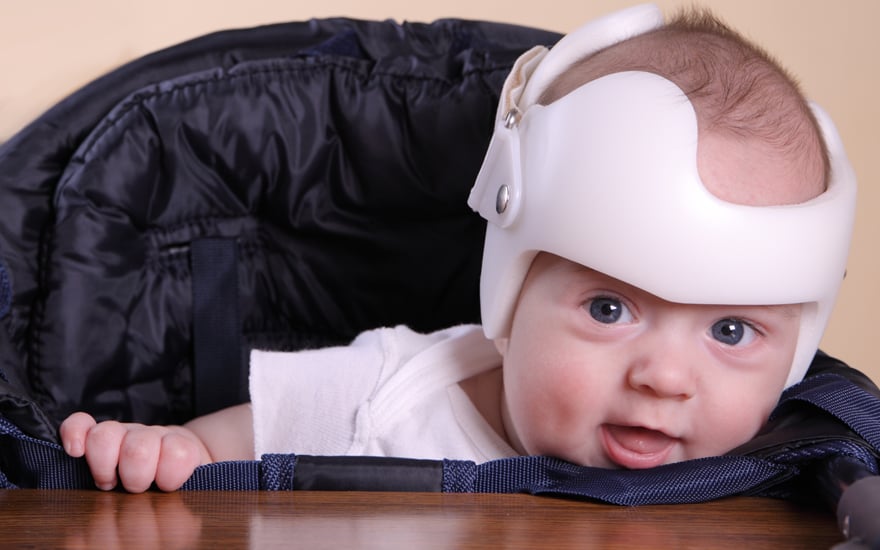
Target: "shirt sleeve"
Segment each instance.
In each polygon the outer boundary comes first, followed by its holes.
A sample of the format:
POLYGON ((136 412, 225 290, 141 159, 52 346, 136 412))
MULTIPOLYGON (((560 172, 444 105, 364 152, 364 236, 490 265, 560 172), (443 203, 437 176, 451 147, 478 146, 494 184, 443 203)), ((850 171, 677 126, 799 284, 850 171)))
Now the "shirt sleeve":
POLYGON ((284 453, 334 455, 345 455, 353 440, 358 410, 373 392, 381 376, 386 356, 390 351, 383 342, 383 329, 364 333, 348 346, 295 352, 252 351, 250 357, 250 389, 254 421, 255 457, 268 453, 284 453))

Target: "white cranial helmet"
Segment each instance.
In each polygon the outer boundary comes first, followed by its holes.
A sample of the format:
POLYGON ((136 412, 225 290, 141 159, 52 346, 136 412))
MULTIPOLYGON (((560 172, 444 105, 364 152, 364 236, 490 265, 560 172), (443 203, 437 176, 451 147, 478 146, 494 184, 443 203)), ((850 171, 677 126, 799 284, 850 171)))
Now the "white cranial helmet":
POLYGON ((776 206, 746 206, 723 201, 706 190, 697 171, 697 121, 691 102, 675 84, 655 74, 635 71, 612 74, 592 81, 547 106, 534 104, 541 92, 575 61, 596 50, 661 26, 663 14, 653 5, 639 5, 593 21, 559 41, 551 50, 537 47, 522 55, 505 83, 491 143, 468 203, 488 221, 481 280, 481 302, 483 327, 488 338, 507 337, 520 288, 535 255, 541 251, 553 253, 640 288, 668 301, 689 304, 742 305, 804 304, 796 351, 785 387, 802 380, 817 349, 844 276, 855 210, 856 180, 833 122, 819 107, 812 105, 831 156, 831 180, 825 193, 804 203, 776 206))

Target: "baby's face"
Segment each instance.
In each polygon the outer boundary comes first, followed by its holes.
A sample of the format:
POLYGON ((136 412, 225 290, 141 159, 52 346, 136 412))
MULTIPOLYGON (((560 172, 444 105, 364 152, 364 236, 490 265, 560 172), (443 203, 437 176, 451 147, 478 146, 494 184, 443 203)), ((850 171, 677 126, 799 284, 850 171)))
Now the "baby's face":
POLYGON ((582 465, 602 467, 645 468, 678 461, 722 454, 751 439, 766 420, 781 394, 793 357, 799 328, 800 306, 708 306, 671 303, 612 278, 550 254, 538 254, 526 279, 514 316, 509 340, 498 343, 504 356, 504 420, 506 433, 520 453, 555 456, 582 465))

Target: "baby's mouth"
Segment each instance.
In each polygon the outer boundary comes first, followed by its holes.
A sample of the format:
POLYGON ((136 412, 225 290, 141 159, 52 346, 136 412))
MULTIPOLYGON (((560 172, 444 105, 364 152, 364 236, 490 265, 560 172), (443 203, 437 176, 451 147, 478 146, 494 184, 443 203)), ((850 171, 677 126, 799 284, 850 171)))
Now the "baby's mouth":
POLYGON ((641 469, 654 467, 665 463, 674 447, 679 440, 656 430, 635 426, 626 426, 610 424, 603 424, 601 428, 603 445, 610 460, 621 467, 629 469, 641 469))

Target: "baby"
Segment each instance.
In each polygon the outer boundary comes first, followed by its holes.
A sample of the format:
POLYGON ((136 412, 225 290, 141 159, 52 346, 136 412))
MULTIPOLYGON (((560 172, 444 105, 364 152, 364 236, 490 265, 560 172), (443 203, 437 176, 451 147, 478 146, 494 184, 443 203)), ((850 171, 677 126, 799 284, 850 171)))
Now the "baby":
POLYGON ((665 25, 654 6, 638 6, 592 22, 563 39, 551 51, 538 47, 521 56, 503 88, 496 131, 468 203, 488 221, 481 287, 483 326, 460 326, 424 336, 402 327, 366 332, 347 347, 291 353, 254 351, 251 356, 251 403, 229 408, 172 427, 100 422, 85 413, 73 413, 60 427, 65 450, 74 457, 85 456, 98 488, 110 489, 121 483, 129 491, 178 489, 201 463, 259 457, 264 453, 375 455, 486 460, 517 455, 549 455, 581 465, 614 468, 644 468, 728 452, 752 438, 767 419, 783 389, 802 379, 816 350, 844 273, 854 208, 855 183, 834 130, 821 112, 811 110, 794 82, 768 56, 705 12, 686 12, 665 25))

